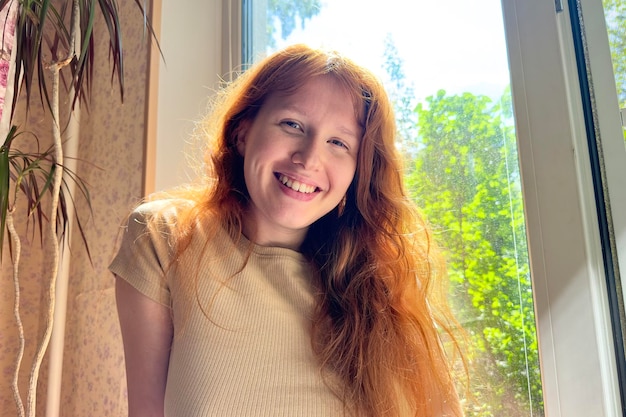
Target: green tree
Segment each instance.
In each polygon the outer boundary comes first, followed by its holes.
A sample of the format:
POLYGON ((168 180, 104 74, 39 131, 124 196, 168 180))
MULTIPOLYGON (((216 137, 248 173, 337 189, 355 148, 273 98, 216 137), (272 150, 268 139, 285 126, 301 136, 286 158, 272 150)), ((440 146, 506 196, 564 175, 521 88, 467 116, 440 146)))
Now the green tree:
POLYGON ((268 0, 267 9, 267 41, 266 46, 273 48, 276 46, 275 36, 280 36, 280 38, 285 39, 294 31, 298 22, 303 26, 307 20, 320 13, 321 7, 321 0, 303 0, 295 2, 291 0, 268 0))
POLYGON ((452 302, 473 343, 471 393, 467 410, 468 416, 526 416, 531 409, 539 415, 542 411, 542 401, 533 306, 526 246, 522 201, 517 163, 514 131, 501 105, 509 100, 506 96, 494 105, 488 97, 469 94, 447 96, 443 90, 417 106, 419 151, 414 161, 414 170, 406 177, 413 196, 436 229, 439 242, 446 249, 450 277, 453 284, 452 302))
MULTIPOLYGON (((622 0, 603 0, 608 35, 612 61, 614 72, 618 98, 621 108, 626 108, 626 12, 626 1, 622 0)), ((624 132, 626 142, 626 128, 624 132)))
POLYGON ((626 1, 622 0, 603 0, 606 21, 613 66, 615 75, 619 100, 622 107, 626 107, 626 13, 626 1))
POLYGON ((413 85, 406 80, 403 66, 404 62, 399 55, 398 51, 391 34, 387 34, 384 40, 384 47, 385 53, 383 61, 383 68, 389 78, 385 81, 387 91, 391 100, 394 104, 398 134, 397 142, 403 153, 410 159, 415 157, 417 150, 417 115, 413 110, 416 105, 414 90, 413 85))

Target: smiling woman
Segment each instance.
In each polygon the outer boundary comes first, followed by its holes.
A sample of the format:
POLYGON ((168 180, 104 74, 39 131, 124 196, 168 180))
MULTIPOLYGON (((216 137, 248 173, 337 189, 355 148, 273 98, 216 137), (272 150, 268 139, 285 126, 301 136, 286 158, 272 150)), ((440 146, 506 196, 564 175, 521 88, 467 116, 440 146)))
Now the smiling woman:
POLYGON ((445 298, 445 271, 427 225, 405 192, 395 142, 395 124, 390 102, 381 84, 372 73, 337 53, 296 45, 277 52, 245 72, 227 87, 201 129, 209 144, 206 160, 208 168, 199 186, 184 187, 155 195, 132 212, 120 250, 110 267, 117 278, 118 307, 126 357, 130 416, 165 414, 171 416, 210 415, 265 416, 462 416, 454 384, 453 367, 447 356, 457 337, 445 298))
MULTIPOLYGON (((537 417, 546 414, 553 417, 623 416, 623 380, 615 363, 624 359, 614 347, 624 346, 613 330, 607 300, 622 295, 606 285, 603 254, 613 253, 599 245, 597 199, 590 184, 589 149, 583 120, 577 67, 572 62, 573 35, 569 16, 583 19, 588 60, 580 68, 591 71, 598 114, 591 115, 599 127, 606 171, 605 197, 613 214, 601 227, 614 225, 618 263, 625 264, 625 206, 626 150, 624 145, 609 54, 602 5, 624 3, 594 0, 542 2, 522 0, 452 0, 444 2, 416 2, 411 0, 255 1, 214 1, 196 1, 193 8, 164 1, 164 17, 193 9, 179 26, 166 32, 179 36, 176 46, 194 44, 211 65, 189 67, 187 59, 180 59, 180 72, 173 73, 175 62, 170 59, 161 88, 176 90, 176 96, 161 95, 162 120, 195 118, 195 109, 175 115, 185 104, 201 102, 214 81, 203 77, 219 73, 227 80, 232 70, 249 64, 268 50, 267 28, 277 35, 290 33, 287 39, 271 39, 278 48, 299 41, 333 46, 368 65, 383 78, 396 108, 401 136, 397 146, 410 161, 421 160, 420 165, 408 163, 409 187, 435 227, 434 237, 446 246, 454 307, 473 340, 471 395, 463 405, 468 416, 504 416, 537 417), (214 4, 217 9, 198 14, 199 6, 214 4), (197 36, 197 29, 210 26, 211 35, 197 36), (219 33, 220 20, 233 25, 219 33), (422 176, 427 168, 442 175, 422 176), (183 83, 192 79, 197 84, 185 89, 183 83), (228 17, 219 13, 221 5, 227 6, 228 17), (238 38, 243 21, 244 39, 238 38), (207 18, 215 18, 214 24, 206 25, 207 18), (512 96, 506 88, 511 80, 512 96)), ((172 149, 163 152, 167 159, 157 172, 173 182, 172 149)), ((177 128, 166 132, 159 127, 158 135, 170 145, 183 129, 178 123, 167 123, 177 128)), ((173 184, 157 179, 158 189, 173 184)))

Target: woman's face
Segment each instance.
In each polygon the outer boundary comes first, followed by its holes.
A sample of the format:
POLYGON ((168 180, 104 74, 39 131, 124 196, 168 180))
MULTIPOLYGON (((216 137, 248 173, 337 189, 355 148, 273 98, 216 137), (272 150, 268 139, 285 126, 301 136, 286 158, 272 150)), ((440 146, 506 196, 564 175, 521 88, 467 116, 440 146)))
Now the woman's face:
POLYGON ((269 95, 253 122, 243 128, 238 140, 238 149, 244 159, 244 177, 251 201, 244 219, 244 232, 258 244, 280 246, 297 249, 303 241, 309 226, 336 207, 342 199, 354 177, 362 130, 357 121, 352 98, 344 88, 329 76, 319 76, 308 81, 289 96, 269 95))

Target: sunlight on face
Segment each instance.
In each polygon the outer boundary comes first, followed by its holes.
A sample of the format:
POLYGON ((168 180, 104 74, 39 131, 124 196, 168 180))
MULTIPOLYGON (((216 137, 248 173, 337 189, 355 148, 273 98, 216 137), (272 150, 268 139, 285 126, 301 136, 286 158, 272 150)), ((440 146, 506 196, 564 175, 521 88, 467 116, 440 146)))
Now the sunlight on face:
POLYGON ((244 177, 251 201, 244 224, 244 233, 258 244, 283 246, 297 249, 304 238, 309 226, 336 207, 345 195, 354 176, 362 131, 356 118, 354 105, 350 94, 330 76, 320 76, 310 80, 289 96, 273 95, 269 97, 250 126, 245 128, 239 139, 238 148, 244 159, 244 177))

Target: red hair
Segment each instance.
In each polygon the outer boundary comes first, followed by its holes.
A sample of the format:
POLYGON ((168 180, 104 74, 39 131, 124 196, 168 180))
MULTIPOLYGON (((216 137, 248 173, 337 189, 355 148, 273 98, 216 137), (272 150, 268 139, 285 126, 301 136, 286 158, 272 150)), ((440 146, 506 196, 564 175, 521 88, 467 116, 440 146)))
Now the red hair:
POLYGON ((243 73, 219 95, 219 103, 202 126, 202 135, 210 140, 205 162, 204 182, 201 187, 181 189, 174 194, 197 202, 179 221, 178 255, 185 250, 198 217, 219 218, 234 236, 239 236, 242 228, 242 216, 249 198, 243 175, 243 160, 237 149, 237 138, 243 125, 252 121, 267 98, 273 94, 291 94, 312 77, 332 77, 350 92, 357 118, 363 129, 355 176, 341 208, 336 208, 311 226, 301 248, 302 253, 318 268, 317 286, 320 290, 312 335, 313 347, 324 369, 339 376, 344 385, 338 393, 343 399, 347 410, 361 416, 431 416, 446 413, 456 416, 462 415, 455 389, 451 366, 442 342, 442 330, 454 339, 456 324, 447 308, 445 293, 445 266, 424 219, 408 196, 403 184, 401 158, 395 146, 396 128, 391 104, 380 82, 371 73, 338 54, 294 45, 272 55, 243 73))

